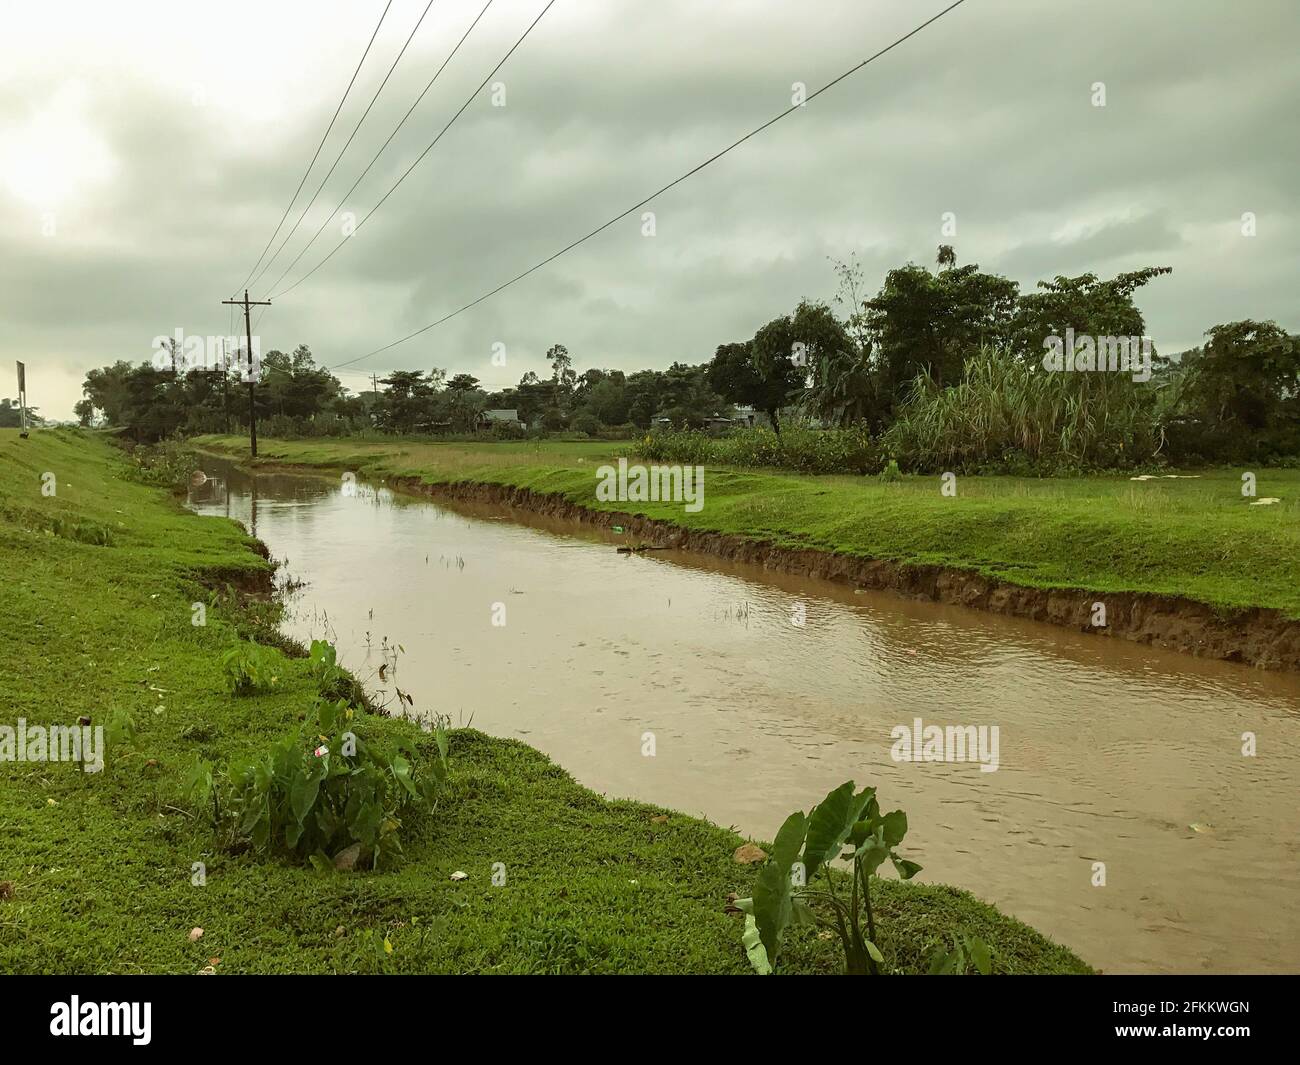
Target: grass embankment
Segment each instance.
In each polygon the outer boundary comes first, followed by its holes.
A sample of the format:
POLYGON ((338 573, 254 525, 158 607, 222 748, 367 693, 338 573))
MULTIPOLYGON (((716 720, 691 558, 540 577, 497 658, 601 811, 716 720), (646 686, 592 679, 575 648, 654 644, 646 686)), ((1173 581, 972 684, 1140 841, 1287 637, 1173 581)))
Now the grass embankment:
MULTIPOLYGON (((286 656, 276 692, 234 698, 225 689, 218 658, 239 634, 269 636, 275 608, 223 593, 227 585, 254 585, 267 568, 235 523, 190 514, 163 491, 132 481, 122 454, 89 434, 37 431, 27 441, 0 430, 0 662, 0 724, 74 724, 81 714, 103 724, 115 709, 131 713, 136 739, 109 747, 104 771, 87 776, 75 764, 0 762, 0 960, 0 972, 197 972, 214 963, 217 972, 747 972, 738 917, 723 912, 728 892, 748 893, 754 870, 731 859, 741 837, 704 821, 638 803, 603 800, 525 744, 463 729, 451 733, 451 779, 435 813, 404 827, 406 859, 398 871, 323 874, 276 859, 216 850, 210 825, 184 799, 183 776, 197 754, 214 761, 252 752, 294 728, 316 691, 303 659, 286 656), (194 602, 210 603, 205 627, 190 624, 194 602), (206 864, 206 886, 191 884, 194 862, 206 864), (506 884, 491 886, 493 863, 505 864, 506 884), (41 495, 42 474, 56 478, 57 495, 41 495)), ((880 885, 881 947, 891 967, 918 972, 927 947, 958 930, 986 939, 1001 972, 1085 972, 1078 958, 955 888, 888 882, 880 885)), ((831 972, 841 966, 838 945, 803 932, 782 962, 790 971, 831 972)), ((433 740, 409 722, 367 715, 357 729, 367 739, 406 733, 427 753, 433 740)))
MULTIPOLYGON (((942 497, 938 477, 906 477, 892 484, 870 478, 708 468, 702 510, 693 514, 672 503, 601 503, 595 499, 596 467, 627 447, 609 443, 457 443, 316 440, 260 440, 261 461, 355 471, 364 477, 412 477, 427 483, 479 481, 554 493, 591 509, 633 512, 693 529, 748 536, 786 547, 823 550, 907 564, 949 567, 1032 588, 1085 590, 1100 593, 1146 593, 1183 597, 1222 610, 1257 607, 1274 608, 1291 618, 1300 618, 1300 469, 1256 469, 1258 496, 1280 498, 1280 504, 1253 506, 1241 495, 1243 470, 1207 470, 1180 477, 1133 481, 1126 475, 1071 478, 958 477, 956 497, 942 497)), ((199 446, 246 456, 248 443, 243 437, 204 437, 199 446)))

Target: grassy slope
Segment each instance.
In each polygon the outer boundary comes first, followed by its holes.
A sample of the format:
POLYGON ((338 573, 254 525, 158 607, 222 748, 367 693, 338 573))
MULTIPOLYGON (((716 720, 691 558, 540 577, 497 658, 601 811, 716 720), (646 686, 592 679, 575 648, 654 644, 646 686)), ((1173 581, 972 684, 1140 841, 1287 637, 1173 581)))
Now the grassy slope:
MULTIPOLYGON (((210 597, 199 581, 245 574, 264 565, 234 523, 189 514, 162 492, 122 478, 125 463, 109 445, 69 431, 37 432, 26 442, 0 430, 0 660, 0 724, 72 723, 83 713, 102 723, 114 708, 127 708, 138 725, 137 744, 110 749, 104 772, 89 776, 66 764, 0 763, 0 880, 12 883, 13 897, 0 899, 0 972, 196 972, 216 956, 219 972, 746 972, 738 918, 722 912, 727 892, 746 894, 753 871, 732 862, 739 836, 704 821, 637 803, 603 800, 525 744, 462 729, 452 733, 450 790, 432 819, 408 825, 407 861, 398 872, 319 875, 307 868, 213 851, 206 823, 187 812, 181 781, 196 752, 215 759, 250 750, 292 728, 314 691, 301 660, 285 658, 280 691, 238 699, 225 694, 218 656, 251 621, 228 601, 211 609, 206 627, 191 626, 191 603, 210 597), (112 542, 104 547, 50 531, 60 515, 85 530, 110 529, 112 542), (41 498, 38 479, 45 470, 57 474, 57 497, 41 498), (207 886, 190 886, 191 862, 206 862, 207 886), (507 885, 491 887, 492 865, 506 864, 507 885), (186 938, 193 925, 206 931, 196 944, 186 938), (461 884, 448 880, 455 869, 470 874, 461 884)), ((934 938, 959 928, 982 935, 993 946, 999 969, 1015 972, 1083 972, 1082 962, 1028 928, 953 888, 882 883, 882 950, 894 966, 914 972, 934 938)), ((834 972, 838 945, 803 933, 791 947, 789 969, 834 972)), ((429 739, 407 722, 367 716, 369 734, 406 730, 428 749, 429 739)))
MULTIPOLYGON (((1193 479, 1129 480, 1127 476, 1062 479, 960 477, 956 498, 941 497, 938 477, 908 478, 894 485, 845 475, 820 477, 729 469, 707 470, 704 509, 693 515, 672 504, 600 503, 595 500, 595 468, 621 448, 609 443, 482 444, 263 440, 259 449, 266 460, 352 470, 370 476, 416 476, 428 482, 467 480, 497 482, 564 494, 572 501, 595 508, 638 512, 693 528, 750 535, 789 546, 808 547, 912 563, 952 566, 1032 587, 1085 589, 1096 592, 1146 592, 1183 596, 1220 608, 1273 607, 1300 619, 1300 470, 1257 470, 1259 497, 1281 497, 1279 505, 1251 506, 1241 495, 1241 470, 1203 471, 1193 479)), ((200 446, 246 455, 245 438, 209 436, 200 446)))

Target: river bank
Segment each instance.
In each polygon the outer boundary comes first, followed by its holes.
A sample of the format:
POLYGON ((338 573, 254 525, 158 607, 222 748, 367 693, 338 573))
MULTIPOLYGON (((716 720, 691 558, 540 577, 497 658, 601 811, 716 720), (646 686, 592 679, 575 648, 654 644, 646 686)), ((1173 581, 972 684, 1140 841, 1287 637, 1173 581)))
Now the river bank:
MULTIPOLYGON (((312 439, 262 441, 260 463, 344 471, 430 496, 487 500, 627 531, 630 543, 649 542, 753 562, 777 569, 1063 626, 1081 632, 1275 670, 1300 671, 1300 470, 1254 471, 1259 496, 1282 502, 1258 507, 1241 494, 1241 471, 1214 471, 1137 481, 1125 477, 1069 479, 961 478, 955 496, 944 496, 936 478, 906 478, 900 483, 724 469, 708 470, 705 504, 695 513, 676 503, 615 503, 596 499, 597 469, 620 449, 608 443, 476 444, 312 439)), ((239 437, 202 437, 195 443, 220 454, 240 455, 247 443, 239 437)))
MULTIPOLYGON (((58 429, 20 441, 15 431, 0 431, 0 656, 6 664, 0 723, 67 724, 129 714, 135 738, 109 744, 102 773, 87 775, 71 764, 0 762, 0 971, 15 972, 586 972, 747 973, 737 916, 725 912, 728 893, 748 894, 754 871, 731 858, 744 839, 732 831, 655 805, 603 799, 530 746, 463 728, 451 732, 449 791, 430 821, 413 827, 404 862, 396 872, 325 875, 275 859, 215 850, 209 826, 188 806, 182 782, 196 754, 218 761, 249 753, 293 727, 315 686, 289 644, 274 651, 283 670, 273 693, 232 697, 221 680, 220 655, 238 636, 275 644, 277 605, 267 597, 272 567, 236 523, 188 513, 164 491, 132 481, 124 456, 95 435, 58 429), (195 603, 205 604, 206 624, 193 625, 195 603), (505 885, 491 883, 496 864, 505 866, 505 885)), ((917 973, 931 945, 957 932, 978 935, 991 945, 999 972, 1082 972, 1088 968, 1068 951, 956 888, 882 881, 880 946, 891 968, 917 973)), ((801 934, 786 957, 791 971, 836 972, 838 944, 801 934)), ((402 735, 426 752, 433 741, 412 722, 370 715, 363 726, 374 736, 402 735)))

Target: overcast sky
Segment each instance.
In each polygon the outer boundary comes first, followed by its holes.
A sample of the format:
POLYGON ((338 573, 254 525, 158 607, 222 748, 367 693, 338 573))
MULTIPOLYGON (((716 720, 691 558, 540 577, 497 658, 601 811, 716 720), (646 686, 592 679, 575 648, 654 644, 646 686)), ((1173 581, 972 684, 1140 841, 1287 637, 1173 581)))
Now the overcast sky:
MULTIPOLYGON (((404 345, 338 372, 355 391, 392 368, 443 367, 499 388, 544 365, 543 351, 564 342, 579 369, 665 367, 675 360, 698 362, 806 298, 831 299, 836 288, 830 260, 859 255, 872 293, 892 266, 932 262, 938 243, 1027 287, 1048 276, 1172 265, 1138 298, 1158 350, 1181 351, 1217 322, 1255 316, 1300 330, 1300 4, 1293 0, 968 0, 951 14, 653 203, 657 233, 643 237, 640 212, 482 305, 404 345), (1255 212, 1257 236, 1243 236, 1242 214, 1255 212), (491 365, 494 343, 505 344, 506 367, 491 365), (941 235, 944 212, 956 215, 956 235, 941 235), (1106 106, 1093 106, 1094 82, 1105 83, 1106 106)), ((155 335, 229 333, 227 298, 248 274, 298 184, 385 4, 383 0, 0 1, 0 396, 14 395, 13 358, 27 362, 29 398, 47 417, 70 418, 86 370, 118 360, 146 361, 155 335)), ((258 327, 263 351, 306 343, 324 366, 352 359, 446 314, 569 243, 788 106, 795 81, 814 89, 943 8, 946 0, 558 0, 501 71, 504 108, 485 90, 382 207, 322 269, 267 310, 258 327)), ((261 299, 366 165, 485 1, 437 0, 314 208, 251 295, 261 299)), ((420 153, 545 5, 545 0, 497 0, 344 208, 361 218, 420 153)), ((291 226, 357 121, 427 1, 395 0, 327 144, 288 221, 291 226)), ((344 238, 336 217, 278 288, 290 284, 344 238)))

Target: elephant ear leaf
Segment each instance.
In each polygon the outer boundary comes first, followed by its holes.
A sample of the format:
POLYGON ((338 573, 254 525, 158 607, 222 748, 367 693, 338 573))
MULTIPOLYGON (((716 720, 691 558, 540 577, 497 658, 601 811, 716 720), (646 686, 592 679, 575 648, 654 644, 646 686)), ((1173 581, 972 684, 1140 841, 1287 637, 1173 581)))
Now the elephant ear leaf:
POLYGON ((807 817, 799 810, 788 817, 778 832, 774 842, 772 858, 774 863, 788 874, 798 856, 808 829, 807 817))
POLYGON ((848 781, 831 792, 809 815, 804 853, 805 876, 810 880, 820 867, 837 856, 864 809, 874 794, 874 789, 868 788, 858 795, 854 795, 854 782, 848 781))
POLYGON ((981 975, 992 975, 991 953, 987 945, 981 939, 972 937, 967 943, 968 950, 972 964, 981 975))
POLYGON ((884 842, 890 848, 897 846, 905 836, 908 828, 906 814, 901 810, 897 810, 883 816, 884 842))
POLYGON ((759 975, 768 975, 773 972, 753 914, 746 914, 745 928, 742 938, 742 942, 752 967, 759 975))
POLYGON ((891 853, 890 858, 900 878, 904 880, 910 879, 923 868, 918 864, 909 860, 902 859, 891 853))
POLYGON ((753 918, 768 962, 774 964, 779 952, 784 934, 792 919, 792 895, 789 871, 781 869, 775 862, 769 861, 760 870, 755 880, 753 890, 753 918))

